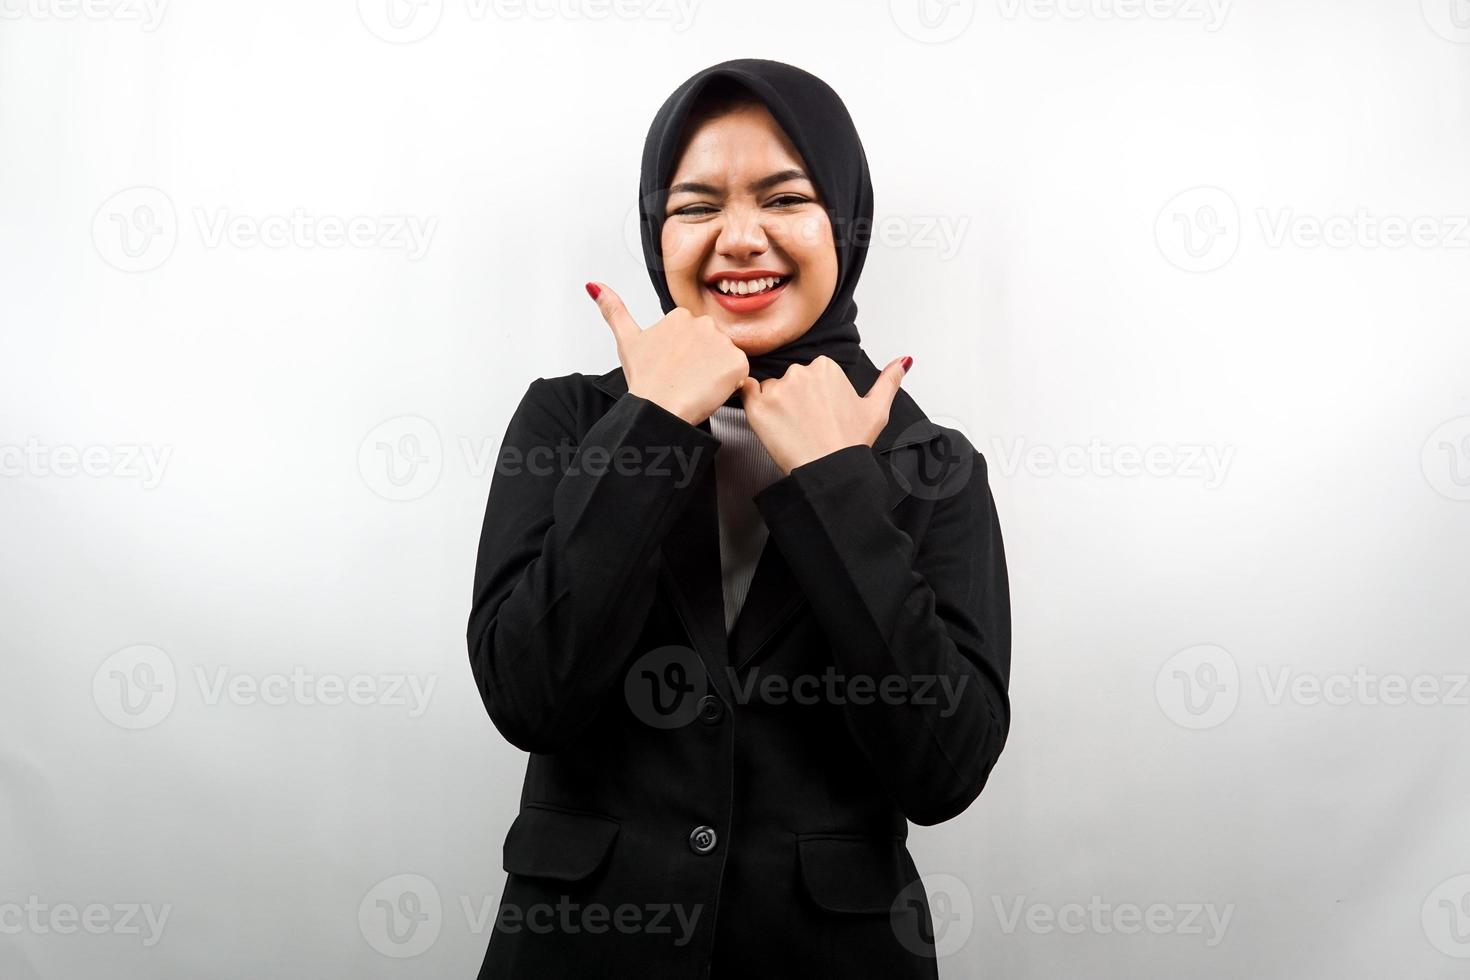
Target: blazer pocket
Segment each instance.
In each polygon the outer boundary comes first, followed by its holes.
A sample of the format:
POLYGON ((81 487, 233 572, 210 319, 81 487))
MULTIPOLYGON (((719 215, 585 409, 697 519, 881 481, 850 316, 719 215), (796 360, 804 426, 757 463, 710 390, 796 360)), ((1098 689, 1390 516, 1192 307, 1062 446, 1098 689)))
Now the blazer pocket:
POLYGON ((903 841, 896 837, 839 836, 827 835, 798 835, 798 851, 802 879, 813 901, 824 910, 842 913, 887 914, 908 882, 903 841))
POLYGON ((605 860, 620 830, 618 820, 596 814, 555 809, 528 803, 513 822, 503 846, 503 869, 511 874, 565 881, 576 881, 591 875, 605 860))

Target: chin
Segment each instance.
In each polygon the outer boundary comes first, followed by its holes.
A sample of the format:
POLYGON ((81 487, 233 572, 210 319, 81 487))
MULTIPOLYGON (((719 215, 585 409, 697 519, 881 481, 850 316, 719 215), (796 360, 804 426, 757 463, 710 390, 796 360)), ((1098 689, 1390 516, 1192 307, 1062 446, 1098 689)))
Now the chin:
POLYGON ((757 356, 772 351, 787 342, 786 331, 783 327, 717 320, 720 327, 736 346, 749 356, 757 356))

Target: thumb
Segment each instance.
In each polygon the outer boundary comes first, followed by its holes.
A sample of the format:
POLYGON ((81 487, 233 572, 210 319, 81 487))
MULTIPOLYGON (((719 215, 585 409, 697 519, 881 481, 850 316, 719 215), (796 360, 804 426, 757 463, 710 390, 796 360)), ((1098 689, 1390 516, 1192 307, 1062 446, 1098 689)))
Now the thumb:
POLYGON ((589 281, 586 285, 588 293, 593 298, 605 320, 611 328, 619 347, 637 337, 641 332, 641 328, 628 312, 622 300, 614 290, 603 284, 589 281))
POLYGON ((752 404, 759 396, 761 392, 760 382, 752 377, 746 377, 738 389, 742 397, 742 405, 747 414, 752 404))
POLYGON ((881 407, 886 414, 899 389, 902 381, 912 363, 912 357, 897 357, 885 367, 868 392, 864 397, 865 401, 881 407))

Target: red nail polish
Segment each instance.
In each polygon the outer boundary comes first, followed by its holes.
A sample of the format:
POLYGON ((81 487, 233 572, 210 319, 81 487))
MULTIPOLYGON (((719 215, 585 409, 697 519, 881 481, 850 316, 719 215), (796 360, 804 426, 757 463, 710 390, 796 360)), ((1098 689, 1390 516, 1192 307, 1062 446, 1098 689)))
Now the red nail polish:
POLYGON ((901 362, 904 372, 907 373, 913 362, 913 358, 910 356, 905 356, 901 362))
POLYGON ((602 288, 593 282, 588 282, 585 286, 587 292, 592 299, 596 300, 599 296, 602 288))

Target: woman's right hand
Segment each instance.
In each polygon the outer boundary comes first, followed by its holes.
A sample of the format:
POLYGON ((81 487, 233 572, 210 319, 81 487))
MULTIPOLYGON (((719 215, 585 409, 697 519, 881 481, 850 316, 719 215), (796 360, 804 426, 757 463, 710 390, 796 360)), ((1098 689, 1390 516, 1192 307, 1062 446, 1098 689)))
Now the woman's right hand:
POLYGON ((695 426, 711 416, 742 384, 750 369, 746 354, 716 327, 711 316, 696 316, 683 307, 675 309, 645 331, 633 320, 619 296, 603 283, 588 283, 588 289, 614 334, 629 392, 655 403, 695 426))

